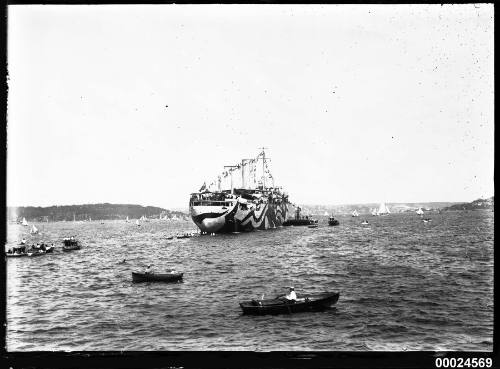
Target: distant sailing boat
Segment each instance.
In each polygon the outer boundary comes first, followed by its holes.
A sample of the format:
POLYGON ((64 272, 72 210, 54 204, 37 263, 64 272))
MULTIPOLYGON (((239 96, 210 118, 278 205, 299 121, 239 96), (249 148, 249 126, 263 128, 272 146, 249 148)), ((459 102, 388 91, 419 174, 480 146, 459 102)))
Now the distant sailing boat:
POLYGON ((35 225, 32 225, 32 227, 30 231, 31 234, 37 234, 38 232, 38 230, 35 225))
POLYGON ((136 220, 136 225, 139 226, 140 226, 139 220, 136 220))
POLYGON ((28 224, 25 218, 23 216, 22 225, 24 226, 28 226, 28 224))
POLYGON ((358 210, 354 210, 352 213, 352 217, 358 217, 359 215, 360 214, 356 211, 358 210))
POLYGON ((371 210, 372 217, 373 216, 377 216, 380 214, 377 213, 377 209, 375 208, 371 210))
POLYGON ((386 203, 381 203, 377 212, 379 216, 380 215, 385 215, 390 214, 389 208, 384 204, 386 203))
POLYGON ((422 209, 423 208, 419 208, 416 212, 417 215, 423 215, 424 213, 422 209))
POLYGON ((129 217, 127 216, 126 221, 128 224, 129 220, 129 217))
POLYGON ((329 214, 326 210, 324 213, 324 216, 329 216, 329 214))

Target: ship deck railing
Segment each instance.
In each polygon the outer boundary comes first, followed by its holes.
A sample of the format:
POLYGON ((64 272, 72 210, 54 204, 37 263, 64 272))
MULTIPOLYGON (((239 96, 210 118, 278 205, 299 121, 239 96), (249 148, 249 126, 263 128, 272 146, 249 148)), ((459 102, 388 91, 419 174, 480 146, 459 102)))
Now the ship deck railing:
POLYGON ((192 206, 230 206, 232 205, 231 202, 223 201, 193 201, 192 204, 192 206))

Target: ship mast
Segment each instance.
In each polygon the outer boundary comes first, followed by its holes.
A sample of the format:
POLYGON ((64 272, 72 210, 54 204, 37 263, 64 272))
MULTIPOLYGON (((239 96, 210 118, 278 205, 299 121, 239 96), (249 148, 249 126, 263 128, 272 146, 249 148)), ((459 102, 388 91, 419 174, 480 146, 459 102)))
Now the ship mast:
POLYGON ((262 151, 262 182, 263 190, 265 190, 265 160, 266 162, 265 153, 265 149, 268 149, 265 147, 260 148, 262 151))
POLYGON ((253 159, 242 159, 241 166, 242 185, 242 188, 245 189, 246 189, 245 176, 245 165, 247 165, 246 161, 247 162, 251 161, 253 159))
MULTIPOLYGON (((233 179, 232 170, 230 170, 229 173, 231 178, 230 183, 231 181, 231 194, 235 193, 234 192, 233 187, 233 179)), ((224 166, 224 168, 237 168, 237 166, 233 166, 235 165, 231 166, 224 166)))

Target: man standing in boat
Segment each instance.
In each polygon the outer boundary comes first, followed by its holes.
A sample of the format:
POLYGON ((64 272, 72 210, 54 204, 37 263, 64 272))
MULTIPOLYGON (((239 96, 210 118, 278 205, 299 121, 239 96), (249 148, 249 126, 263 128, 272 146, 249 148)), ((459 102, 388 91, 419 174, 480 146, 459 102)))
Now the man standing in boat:
POLYGON ((152 264, 148 264, 147 268, 145 270, 145 274, 150 274, 154 271, 153 270, 152 264))

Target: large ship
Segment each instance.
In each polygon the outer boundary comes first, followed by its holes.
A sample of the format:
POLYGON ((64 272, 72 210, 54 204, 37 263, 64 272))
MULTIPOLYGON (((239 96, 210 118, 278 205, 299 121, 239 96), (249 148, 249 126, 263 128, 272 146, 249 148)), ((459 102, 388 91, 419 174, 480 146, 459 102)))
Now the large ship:
POLYGON ((205 182, 198 192, 192 193, 190 197, 189 208, 192 219, 202 233, 216 233, 245 232, 257 229, 262 230, 281 226, 287 217, 289 203, 287 194, 283 192, 282 187, 275 186, 273 177, 269 170, 268 159, 264 147, 257 157, 252 159, 244 159, 236 165, 225 166, 225 171, 207 186, 205 182))

